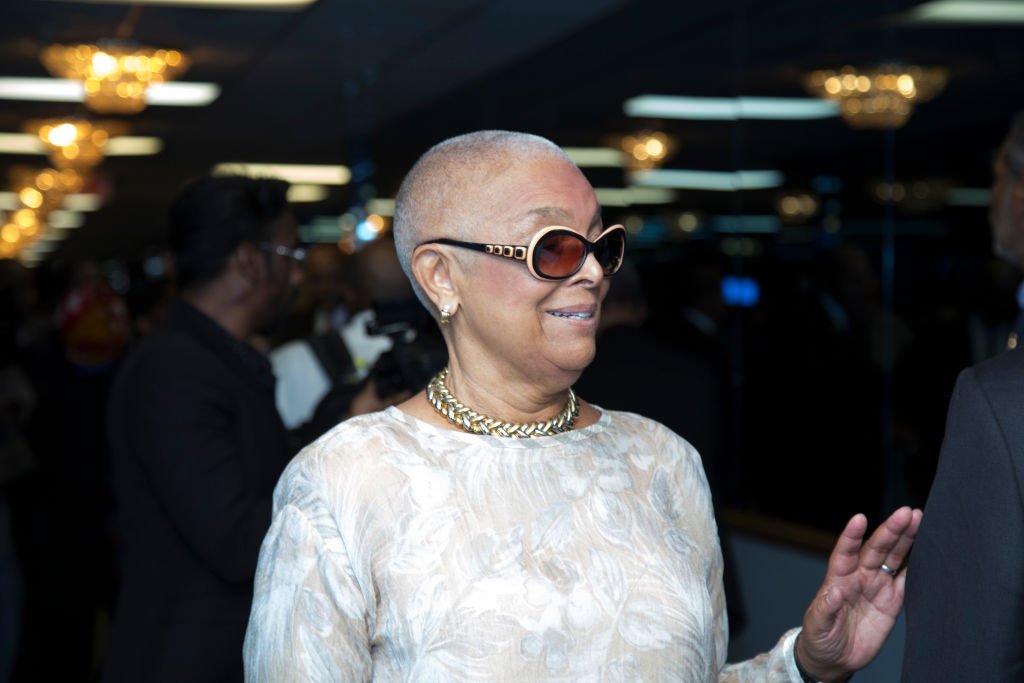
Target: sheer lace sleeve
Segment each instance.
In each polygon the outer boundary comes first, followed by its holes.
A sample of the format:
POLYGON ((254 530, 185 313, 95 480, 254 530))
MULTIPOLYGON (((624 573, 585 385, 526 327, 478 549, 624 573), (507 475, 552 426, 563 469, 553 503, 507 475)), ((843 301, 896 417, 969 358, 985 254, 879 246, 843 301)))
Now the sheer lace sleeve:
POLYGON ((320 498, 303 465, 292 463, 276 490, 273 522, 262 548, 255 581, 254 600, 244 647, 245 679, 250 683, 299 681, 370 681, 372 669, 369 642, 372 614, 366 607, 373 602, 368 570, 352 563, 342 533, 320 498))

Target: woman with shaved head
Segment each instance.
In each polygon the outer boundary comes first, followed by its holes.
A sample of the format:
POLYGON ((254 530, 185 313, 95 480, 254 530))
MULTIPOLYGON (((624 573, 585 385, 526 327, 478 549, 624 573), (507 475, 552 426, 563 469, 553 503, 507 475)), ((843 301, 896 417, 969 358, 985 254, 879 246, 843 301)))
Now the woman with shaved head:
POLYGON ((601 301, 622 260, 626 237, 621 226, 604 227, 593 190, 577 167, 551 141, 525 134, 488 130, 453 138, 432 148, 412 168, 398 194, 394 228, 400 259, 420 299, 438 319, 448 348, 449 364, 416 397, 381 412, 349 419, 295 457, 276 489, 274 521, 262 549, 244 655, 248 681, 841 681, 874 658, 895 622, 904 594, 903 564, 920 521, 920 511, 901 507, 865 543, 866 518, 854 516, 836 544, 824 582, 801 625, 783 635, 774 649, 748 662, 726 665, 727 634, 720 551, 708 488, 698 455, 686 441, 655 421, 590 405, 570 388, 593 357, 601 301))

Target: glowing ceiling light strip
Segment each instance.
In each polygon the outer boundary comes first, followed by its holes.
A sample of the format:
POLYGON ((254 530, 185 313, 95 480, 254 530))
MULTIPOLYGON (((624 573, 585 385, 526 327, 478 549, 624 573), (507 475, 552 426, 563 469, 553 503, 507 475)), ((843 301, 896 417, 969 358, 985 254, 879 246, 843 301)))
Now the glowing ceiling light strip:
POLYGON ((119 136, 110 139, 104 149, 104 156, 142 156, 158 154, 163 149, 163 142, 159 138, 139 136, 119 136))
POLYGON ((653 187, 721 191, 733 191, 774 188, 783 185, 784 176, 780 171, 770 170, 726 172, 668 169, 653 169, 655 170, 637 171, 632 176, 632 182, 637 185, 653 187))
POLYGON ((68 230, 80 228, 85 224, 85 216, 79 212, 68 210, 56 210, 49 213, 46 218, 46 223, 52 228, 60 230, 68 230))
POLYGON ((54 239, 46 239, 42 237, 25 249, 22 254, 33 258, 37 258, 50 253, 58 248, 60 240, 54 239))
POLYGON ((351 180, 351 172, 347 167, 339 165, 308 165, 236 162, 229 162, 215 165, 214 174, 227 175, 243 175, 253 177, 267 177, 278 178, 297 184, 344 185, 351 180))
POLYGON ((44 232, 39 238, 39 242, 50 242, 57 243, 68 239, 72 233, 70 230, 63 230, 59 229, 57 230, 49 230, 44 232))
POLYGON ((979 207, 985 207, 989 206, 991 199, 991 190, 987 188, 954 187, 947 190, 946 197, 946 204, 950 206, 979 207))
MULTIPOLYGON (((157 154, 162 150, 163 144, 159 138, 140 136, 118 136, 110 139, 104 148, 104 156, 140 156, 157 154)), ((48 151, 38 136, 26 133, 0 133, 0 153, 15 154, 47 154, 48 151)))
POLYGON ((970 24, 1015 24, 1024 23, 1024 4, 1018 1, 1002 0, 937 0, 919 5, 908 12, 906 16, 907 23, 936 24, 947 23, 970 24))
POLYGON ((300 185, 291 185, 288 189, 287 200, 292 203, 306 203, 322 201, 328 197, 328 189, 322 185, 316 185, 302 184, 300 185))
POLYGON ((395 200, 388 198, 375 198, 368 201, 366 205, 367 212, 387 217, 393 216, 395 209, 395 200))
POLYGON ((92 4, 119 4, 152 5, 230 9, 292 9, 304 7, 313 4, 317 0, 60 0, 63 1, 80 2, 92 4))
POLYGON ((672 189, 650 186, 652 187, 598 188, 594 189, 599 204, 608 207, 627 207, 636 204, 661 204, 672 203, 676 198, 676 194, 672 189))
POLYGON ((0 133, 0 153, 15 154, 46 154, 47 151, 39 137, 35 135, 20 133, 0 133))
MULTIPOLYGON (((80 82, 65 79, 0 77, 0 99, 31 101, 76 102, 84 102, 84 88, 80 82)), ((147 102, 151 105, 178 106, 207 106, 219 96, 220 88, 216 84, 210 83, 178 82, 155 83, 146 90, 147 102)))
POLYGON ((625 165, 625 158, 622 152, 615 149, 603 147, 566 147, 562 149, 576 165, 581 168, 607 167, 620 168, 625 165))
POLYGON ((80 194, 70 194, 65 197, 62 206, 69 211, 84 212, 89 212, 96 211, 102 207, 102 196, 95 194, 91 194, 84 193, 80 194))
POLYGON ((68 80, 47 78, 31 78, 1 77, 0 82, 0 98, 14 100, 73 102, 84 102, 84 87, 80 82, 68 80))
POLYGON ((220 93, 220 87, 213 83, 172 81, 152 84, 146 91, 146 100, 149 105, 164 106, 207 106, 217 99, 220 93))
POLYGON ((720 98, 653 95, 641 95, 625 101, 623 108, 627 116, 674 119, 699 120, 730 120, 750 119, 773 120, 805 120, 835 117, 839 115, 839 106, 834 102, 818 98, 780 98, 758 97, 720 98))

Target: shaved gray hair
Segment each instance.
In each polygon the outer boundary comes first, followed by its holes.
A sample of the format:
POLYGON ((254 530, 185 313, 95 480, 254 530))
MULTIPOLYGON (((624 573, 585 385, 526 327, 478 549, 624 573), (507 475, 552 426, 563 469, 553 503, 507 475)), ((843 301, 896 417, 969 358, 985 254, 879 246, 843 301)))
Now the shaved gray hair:
POLYGON ((436 311, 412 273, 411 264, 413 251, 421 242, 442 237, 471 239, 479 223, 481 203, 486 201, 495 177, 512 165, 552 157, 574 164, 561 148, 546 138, 526 133, 497 130, 485 130, 460 135, 438 143, 421 156, 403 180, 397 195, 393 221, 395 240, 399 261, 417 296, 426 308, 436 315, 436 311))

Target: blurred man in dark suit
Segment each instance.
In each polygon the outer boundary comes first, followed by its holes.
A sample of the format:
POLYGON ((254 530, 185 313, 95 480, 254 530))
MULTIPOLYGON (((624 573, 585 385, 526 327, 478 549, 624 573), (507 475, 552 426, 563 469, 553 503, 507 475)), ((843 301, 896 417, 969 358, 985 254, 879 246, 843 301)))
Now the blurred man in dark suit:
MULTIPOLYGON (((1024 352, 1011 336, 1011 350, 961 372, 950 404, 947 425, 938 465, 909 567, 906 586, 907 636, 903 667, 904 683, 940 681, 1024 681, 1024 439, 1024 352)), ((1018 267, 1024 264, 1024 111, 1017 116, 995 162, 990 215, 995 252, 1018 267)))
POLYGON ((180 297, 172 302, 162 326, 141 342, 119 372, 109 405, 108 424, 114 462, 122 563, 121 584, 104 681, 242 682, 241 648, 250 608, 253 577, 260 545, 270 522, 272 489, 295 448, 274 406, 274 377, 266 357, 247 342, 280 319, 301 276, 296 221, 286 202, 287 184, 279 180, 214 177, 195 180, 178 196, 170 212, 170 242, 175 258, 180 297))

